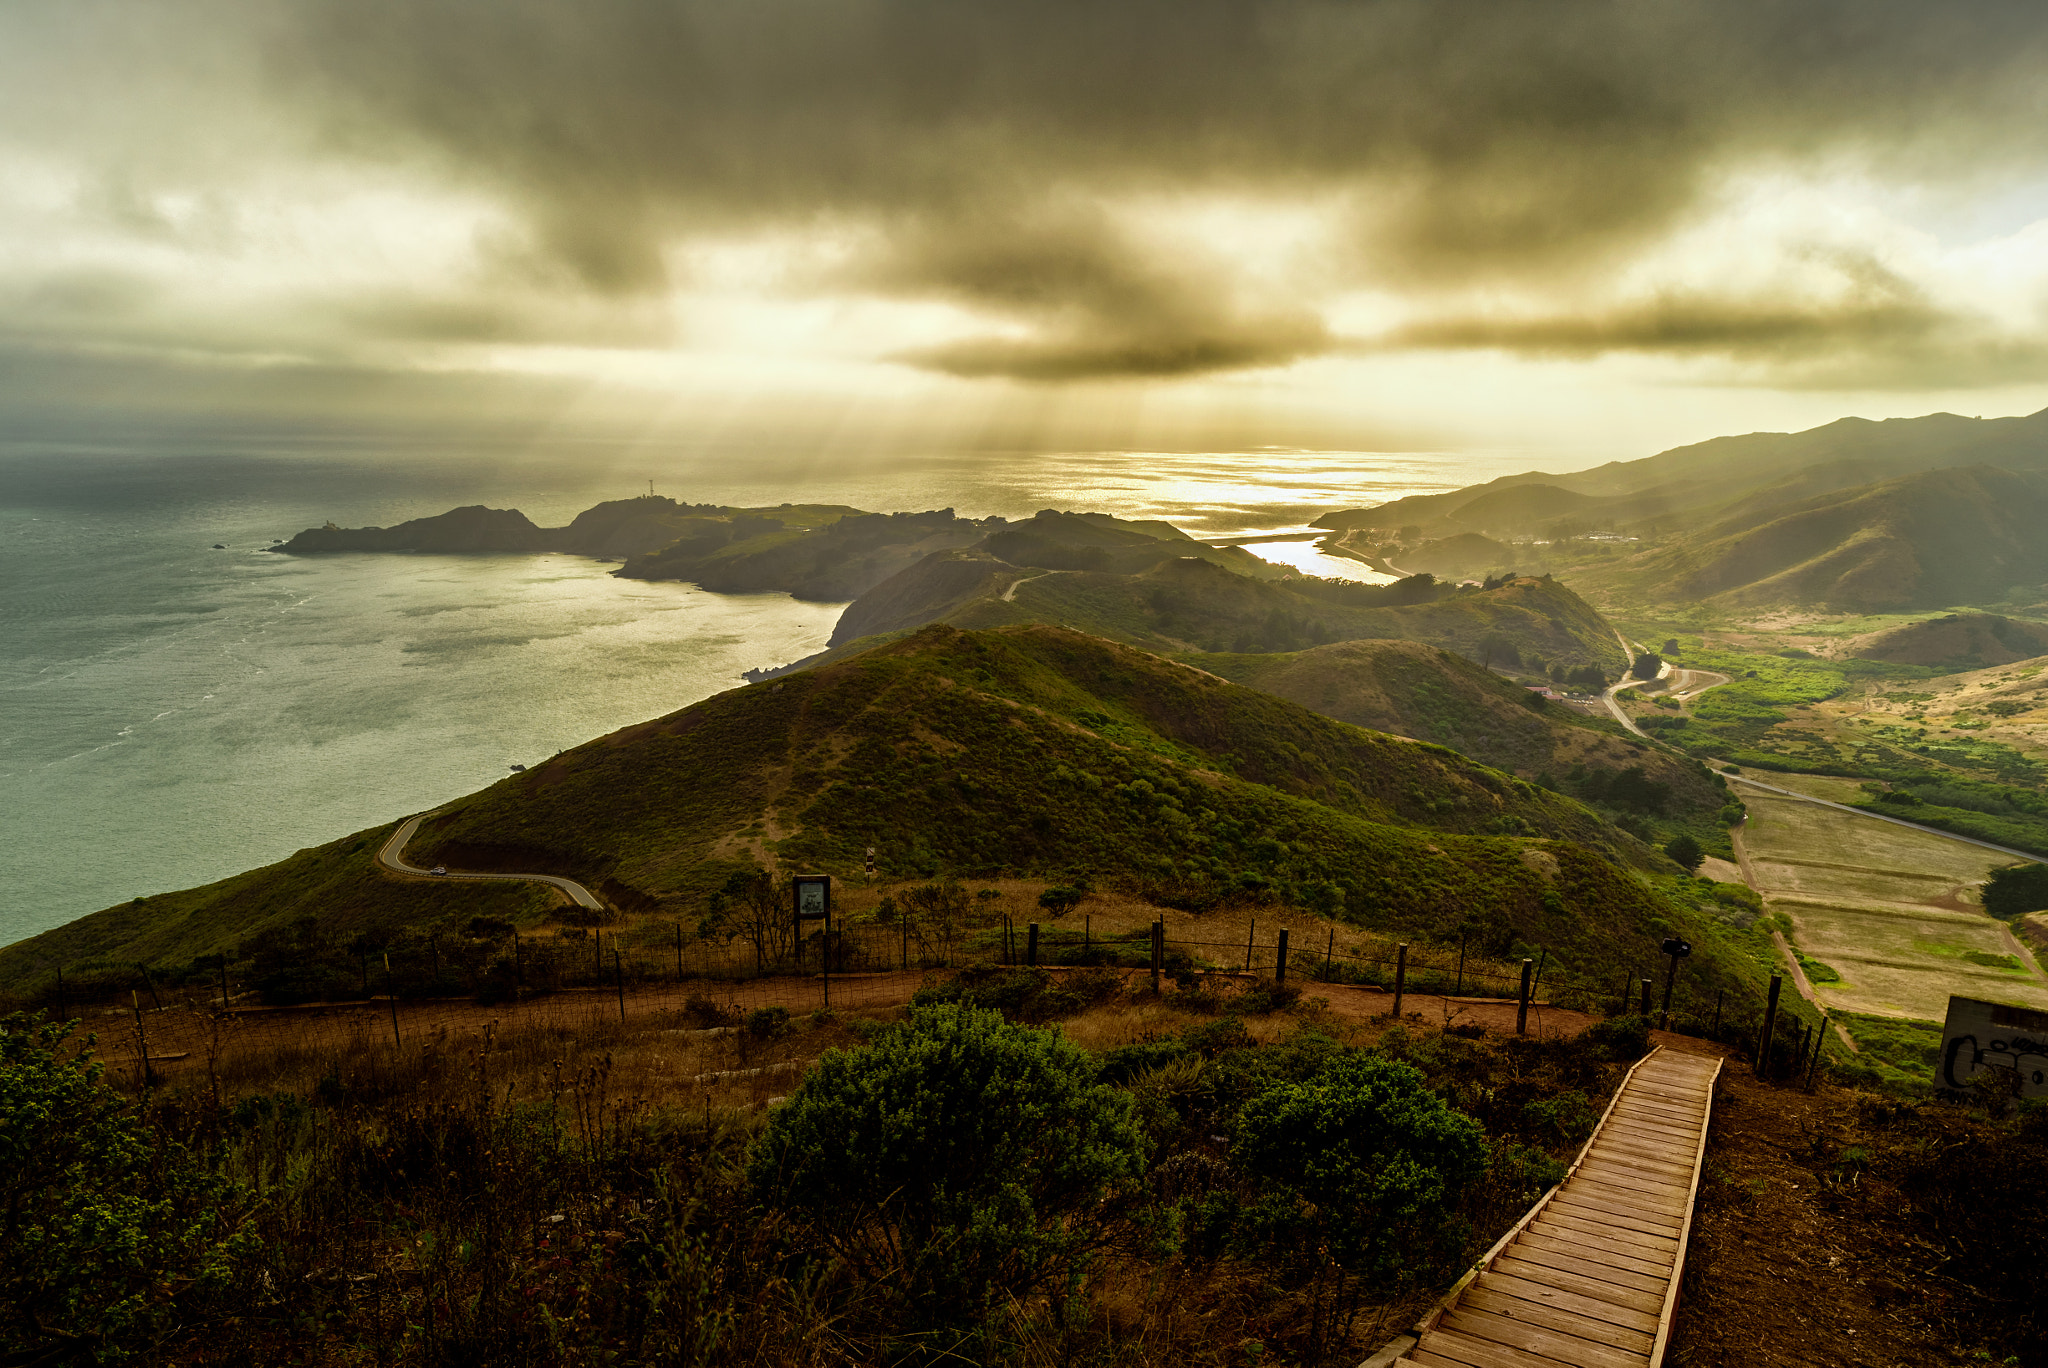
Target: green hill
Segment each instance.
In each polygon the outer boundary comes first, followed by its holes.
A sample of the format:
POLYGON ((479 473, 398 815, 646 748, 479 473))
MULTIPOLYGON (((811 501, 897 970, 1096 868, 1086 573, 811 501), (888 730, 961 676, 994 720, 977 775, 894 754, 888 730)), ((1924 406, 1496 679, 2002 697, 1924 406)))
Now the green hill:
POLYGON ((1851 639, 1843 645, 1845 655, 1897 664, 1925 666, 1958 672, 1982 669, 2048 655, 2048 626, 1985 612, 1944 615, 1851 639))
POLYGON ((1513 570, 1519 560, 1527 561, 1526 554, 1478 533, 1467 532, 1424 543, 1401 554, 1402 568, 1456 581, 1486 574, 1513 570))
MULTIPOLYGON (((618 905, 690 917, 731 873, 764 865, 853 874, 871 845, 886 877, 996 873, 1065 878, 1079 873, 1185 899, 1237 896, 1330 907, 1363 926, 1447 939, 1470 927, 1499 952, 1537 942, 1593 980, 1651 958, 1657 937, 1679 928, 1701 947, 1701 971, 1741 992, 1752 948, 1688 904, 1661 897, 1634 870, 1668 870, 1660 858, 1582 805, 1445 750, 1354 728, 1273 696, 1077 632, 1034 626, 978 634, 940 626, 849 660, 736 690, 591 742, 452 804, 423 827, 410 854, 459 866, 557 870, 600 888, 618 905)), ((122 905, 0 951, 0 986, 18 989, 56 964, 115 964, 201 954, 312 915, 333 935, 418 923, 438 906, 450 917, 535 914, 513 902, 532 893, 382 877, 365 863, 382 832, 367 832, 213 886, 122 905)))
POLYGON ((934 552, 972 545, 1004 520, 975 521, 956 517, 951 509, 912 513, 872 514, 850 509, 760 510, 751 515, 759 521, 742 535, 734 531, 733 520, 669 539, 660 549, 631 557, 616 574, 623 579, 688 580, 715 592, 740 593, 780 590, 810 601, 848 601, 934 552))
POLYGON ((1534 668, 1594 666, 1617 678, 1627 663, 1612 629, 1598 613, 1564 586, 1548 579, 1521 577, 1469 591, 1417 578, 1383 586, 1308 579, 1265 581, 1238 575, 1205 559, 1173 556, 1137 573, 1039 570, 1014 565, 977 550, 930 558, 851 603, 834 632, 835 647, 938 620, 977 629, 1034 621, 1066 626, 1162 653, 1290 651, 1353 639, 1413 640, 1443 647, 1477 660, 1503 642, 1534 668))
POLYGON ((1526 779, 1544 778, 1623 816, 1644 820, 1658 844, 1683 829, 1717 853, 1730 854, 1721 810, 1731 801, 1725 782, 1691 758, 1643 745, 1612 721, 1547 701, 1527 688, 1449 652, 1411 642, 1351 641, 1288 654, 1183 656, 1185 662, 1357 726, 1431 742, 1526 779), (1615 787, 1614 776, 1636 769, 1644 783, 1615 787))
POLYGON ((2015 585, 2037 585, 2048 579, 2048 542, 2038 532, 2048 515, 2048 476, 1975 466, 1921 473, 1781 504, 1752 499, 1760 507, 1583 578, 1590 587, 1666 602, 1708 602, 1732 608, 1799 606, 1868 613, 1910 611, 1954 604, 2001 601, 2015 585))

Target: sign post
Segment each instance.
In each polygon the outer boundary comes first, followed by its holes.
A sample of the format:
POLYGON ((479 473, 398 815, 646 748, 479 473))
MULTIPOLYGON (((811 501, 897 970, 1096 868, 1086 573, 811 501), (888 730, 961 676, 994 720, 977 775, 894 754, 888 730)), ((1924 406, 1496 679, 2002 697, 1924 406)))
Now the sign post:
POLYGON ((1679 960, 1690 955, 1692 946, 1681 938, 1672 937, 1662 941, 1660 948, 1668 956, 1667 976, 1662 999, 1659 1029, 1668 1029, 1670 1008, 1676 970, 1679 960))
POLYGON ((799 875, 792 880, 795 908, 795 925, 799 956, 805 932, 805 922, 815 920, 823 922, 822 974, 824 1005, 829 1011, 830 931, 831 880, 829 875, 799 875))

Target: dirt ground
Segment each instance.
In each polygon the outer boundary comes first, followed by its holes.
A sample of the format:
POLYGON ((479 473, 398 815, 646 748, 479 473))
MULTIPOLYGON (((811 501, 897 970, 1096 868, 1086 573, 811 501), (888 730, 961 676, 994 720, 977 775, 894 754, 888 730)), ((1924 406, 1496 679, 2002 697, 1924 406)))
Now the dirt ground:
MULTIPOLYGON (((1843 1158, 1863 1136, 1857 1093, 1824 1085, 1815 1093, 1757 1082, 1743 1062, 1730 1058, 1717 1085, 1707 1153, 1669 1362, 1682 1368, 1903 1368, 1988 1361, 1955 1344, 1953 1330, 1970 1294, 1934 1271, 1944 1258, 1897 1218, 1875 1214, 1899 1208, 1882 1193, 1853 1190, 1871 1180, 1843 1158)), ((1659 1043, 1701 1054, 1722 1052, 1706 1042, 1654 1033, 1659 1043)))

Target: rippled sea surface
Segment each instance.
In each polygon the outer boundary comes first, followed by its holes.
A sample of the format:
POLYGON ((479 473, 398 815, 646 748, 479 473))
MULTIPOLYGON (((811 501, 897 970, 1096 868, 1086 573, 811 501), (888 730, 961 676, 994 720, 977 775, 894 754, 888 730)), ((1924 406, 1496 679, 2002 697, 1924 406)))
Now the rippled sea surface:
POLYGON ((1369 453, 1042 453, 870 462, 857 466, 814 459, 655 458, 583 451, 529 453, 517 463, 465 451, 66 449, 20 447, 0 454, 0 944, 138 895, 210 881, 470 791, 525 762, 739 684, 742 669, 792 660, 822 647, 842 606, 617 580, 607 566, 566 556, 279 556, 265 547, 320 522, 386 525, 471 502, 521 508, 542 525, 560 524, 591 502, 643 492, 650 476, 661 493, 700 502, 835 501, 878 510, 954 507, 964 514, 1022 516, 1046 506, 1172 519, 1199 537, 1291 530, 1324 511, 1462 485, 1503 471, 1465 458, 1369 453))

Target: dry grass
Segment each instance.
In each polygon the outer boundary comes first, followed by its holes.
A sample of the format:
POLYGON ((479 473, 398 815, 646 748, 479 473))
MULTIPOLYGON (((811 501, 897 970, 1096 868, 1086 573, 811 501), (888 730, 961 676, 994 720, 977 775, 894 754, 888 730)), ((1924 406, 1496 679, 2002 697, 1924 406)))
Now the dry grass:
MULTIPOLYGON (((1751 816, 1741 835, 1756 884, 1770 910, 1790 916, 1793 940, 1802 951, 1840 972, 1843 981, 1813 984, 1825 1005, 1870 1015, 1940 1020, 1952 993, 2048 1007, 2048 986, 2032 974, 1973 963, 1966 956, 2010 953, 2001 924, 1975 908, 1974 886, 2008 858, 1957 841, 1750 790, 1743 794, 1751 816)), ((1793 775, 1785 787, 1813 788, 1820 780, 1793 775)))

